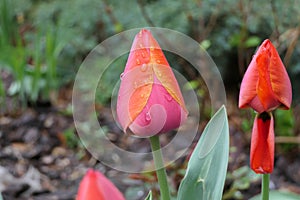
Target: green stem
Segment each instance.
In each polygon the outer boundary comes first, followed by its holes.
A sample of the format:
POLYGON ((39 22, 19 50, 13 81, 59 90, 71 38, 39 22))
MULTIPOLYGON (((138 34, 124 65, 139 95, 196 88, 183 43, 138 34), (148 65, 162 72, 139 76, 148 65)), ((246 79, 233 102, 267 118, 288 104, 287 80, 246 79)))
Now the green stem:
POLYGON ((168 185, 166 171, 163 164, 163 160, 160 145, 159 138, 160 137, 156 135, 151 137, 150 136, 150 140, 154 162, 157 176, 159 185, 160 187, 161 199, 164 200, 170 200, 170 196, 169 187, 168 185))
POLYGON ((269 184, 270 174, 263 174, 262 177, 262 200, 269 200, 269 184))

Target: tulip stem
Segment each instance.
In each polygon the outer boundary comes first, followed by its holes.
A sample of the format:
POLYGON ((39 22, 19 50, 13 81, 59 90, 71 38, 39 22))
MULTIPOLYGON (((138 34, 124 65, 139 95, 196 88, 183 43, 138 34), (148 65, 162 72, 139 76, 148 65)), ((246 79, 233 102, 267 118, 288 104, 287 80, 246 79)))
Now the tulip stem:
POLYGON ((161 199, 164 200, 170 200, 170 195, 169 188, 167 180, 167 176, 165 168, 163 164, 163 159, 160 144, 159 140, 159 136, 155 135, 155 136, 150 137, 150 140, 152 151, 155 167, 159 185, 160 187, 161 199))
POLYGON ((262 200, 269 200, 269 186, 270 174, 263 174, 262 177, 262 200))

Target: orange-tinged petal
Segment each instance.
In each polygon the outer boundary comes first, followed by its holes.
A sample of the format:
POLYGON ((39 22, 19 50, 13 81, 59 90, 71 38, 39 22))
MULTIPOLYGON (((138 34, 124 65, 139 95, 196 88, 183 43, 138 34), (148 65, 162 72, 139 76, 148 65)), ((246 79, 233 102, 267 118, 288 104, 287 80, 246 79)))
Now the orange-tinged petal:
MULTIPOLYGON (((140 124, 145 125, 144 129, 149 128, 151 124, 151 130, 155 130, 153 126, 160 121, 156 119, 152 121, 156 123, 146 124, 141 123, 141 118, 135 121, 140 115, 144 115, 150 110, 152 105, 151 102, 161 103, 163 108, 170 112, 170 107, 176 107, 177 114, 167 113, 164 126, 163 125, 159 131, 168 131, 172 128, 177 128, 186 117, 188 113, 178 84, 170 66, 169 65, 159 45, 152 35, 150 31, 142 29, 135 37, 125 68, 124 72, 121 77, 121 82, 117 104, 117 110, 118 120, 125 132, 130 125, 135 122, 130 129, 135 129, 138 134, 143 136, 151 135, 146 131, 142 133, 143 128, 140 124), (177 102, 176 104, 165 101, 156 101, 155 99, 159 98, 164 99, 166 95, 177 102), (160 91, 160 94, 153 94, 150 101, 149 99, 152 93, 160 91), (156 88, 161 88, 154 90, 153 88, 153 84, 157 84, 156 88), (177 109, 178 103, 180 108, 177 109), (178 119, 174 119, 175 115, 178 119), (181 112, 183 108, 184 113, 181 112)), ((152 112, 157 114, 157 106, 151 110, 152 112)), ((156 117, 162 117, 164 113, 163 111, 161 116, 156 117)))
POLYGON ((274 137, 274 123, 272 113, 263 112, 263 113, 257 115, 255 119, 253 127, 251 140, 250 159, 250 166, 252 170, 259 174, 272 173, 274 165, 274 148, 275 142, 274 137))
POLYGON ((277 99, 282 105, 284 109, 289 109, 291 105, 292 99, 292 88, 290 80, 287 72, 275 48, 269 40, 267 40, 266 45, 270 45, 270 49, 272 57, 271 58, 269 70, 270 72, 270 78, 273 91, 277 99))
POLYGON ((133 69, 122 75, 117 104, 117 110, 118 120, 125 133, 128 127, 137 116, 143 109, 147 103, 152 90, 153 80, 153 71, 151 67, 147 67, 143 68, 144 69, 137 67, 133 69))
POLYGON ((288 75, 284 66, 275 48, 267 38, 262 44, 257 51, 252 60, 244 76, 241 86, 239 100, 239 107, 241 108, 250 107, 260 113, 270 111, 275 109, 280 106, 286 109, 290 108, 292 97, 291 84, 288 75))
POLYGON ((270 68, 271 53, 269 48, 261 48, 261 50, 256 59, 256 63, 258 70, 259 78, 257 86, 257 95, 262 105, 263 105, 264 111, 268 111, 273 109, 279 106, 281 104, 280 103, 277 99, 272 89, 272 87, 270 77, 269 66, 270 68))
POLYGON ((187 110, 185 106, 184 100, 181 93, 179 86, 173 73, 171 68, 167 66, 158 65, 154 65, 154 71, 157 78, 161 83, 164 87, 169 93, 186 112, 187 112, 187 110))
POLYGON ((133 120, 138 116, 145 106, 150 95, 152 90, 152 84, 149 84, 145 85, 136 89, 132 95, 129 101, 129 110, 131 121, 135 121, 133 120))
POLYGON ((164 65, 168 65, 168 63, 159 45, 152 35, 151 32, 145 29, 142 29, 135 37, 133 42, 127 62, 124 71, 125 73, 136 67, 141 67, 142 64, 154 64, 156 63, 164 65))

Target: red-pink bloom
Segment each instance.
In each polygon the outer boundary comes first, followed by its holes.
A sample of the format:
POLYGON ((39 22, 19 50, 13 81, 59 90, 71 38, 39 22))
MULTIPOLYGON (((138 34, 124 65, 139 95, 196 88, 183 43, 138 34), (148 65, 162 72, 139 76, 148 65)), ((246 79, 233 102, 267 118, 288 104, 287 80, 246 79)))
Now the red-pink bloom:
POLYGON ((258 49, 251 62, 245 74, 241 84, 239 99, 239 107, 241 108, 250 107, 259 113, 272 111, 273 110, 280 106, 285 109, 289 109, 291 104, 292 99, 292 95, 291 84, 288 75, 284 66, 275 48, 267 38, 258 49))
POLYGON ((271 113, 263 112, 265 113, 258 114, 255 119, 253 128, 252 133, 251 141, 250 158, 250 166, 253 171, 259 174, 272 173, 274 165, 274 147, 275 143, 274 138, 274 125, 272 113, 271 113))
POLYGON ((181 92, 172 70, 167 61, 159 45, 152 35, 150 31, 143 29, 135 36, 125 68, 124 72, 121 76, 121 82, 117 104, 117 110, 118 120, 125 133, 128 127, 129 127, 134 134, 141 136, 149 136, 169 131, 180 126, 180 124, 187 118, 187 112, 181 92))
POLYGON ((85 175, 80 183, 76 200, 125 200, 125 199, 120 191, 102 174, 100 172, 89 169, 85 175))

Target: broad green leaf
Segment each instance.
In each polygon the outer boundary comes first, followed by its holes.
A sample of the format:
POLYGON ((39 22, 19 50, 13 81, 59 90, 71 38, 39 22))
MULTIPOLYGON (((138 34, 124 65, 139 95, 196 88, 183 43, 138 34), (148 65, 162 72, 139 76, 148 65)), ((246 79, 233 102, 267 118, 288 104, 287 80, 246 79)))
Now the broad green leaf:
POLYGON ((225 106, 222 106, 212 118, 205 128, 199 141, 190 159, 185 176, 180 185, 178 193, 178 200, 215 200, 221 199, 223 191, 227 168, 229 152, 229 131, 226 110, 225 106))
MULTIPOLYGON (((283 191, 278 191, 272 190, 274 191, 270 191, 269 195, 269 199, 274 200, 300 200, 300 195, 298 195, 294 193, 283 191)), ((261 200, 261 194, 257 195, 256 196, 251 198, 250 200, 261 200)))
POLYGON ((152 200, 153 199, 152 196, 152 191, 150 190, 146 198, 144 199, 147 200, 152 200))

